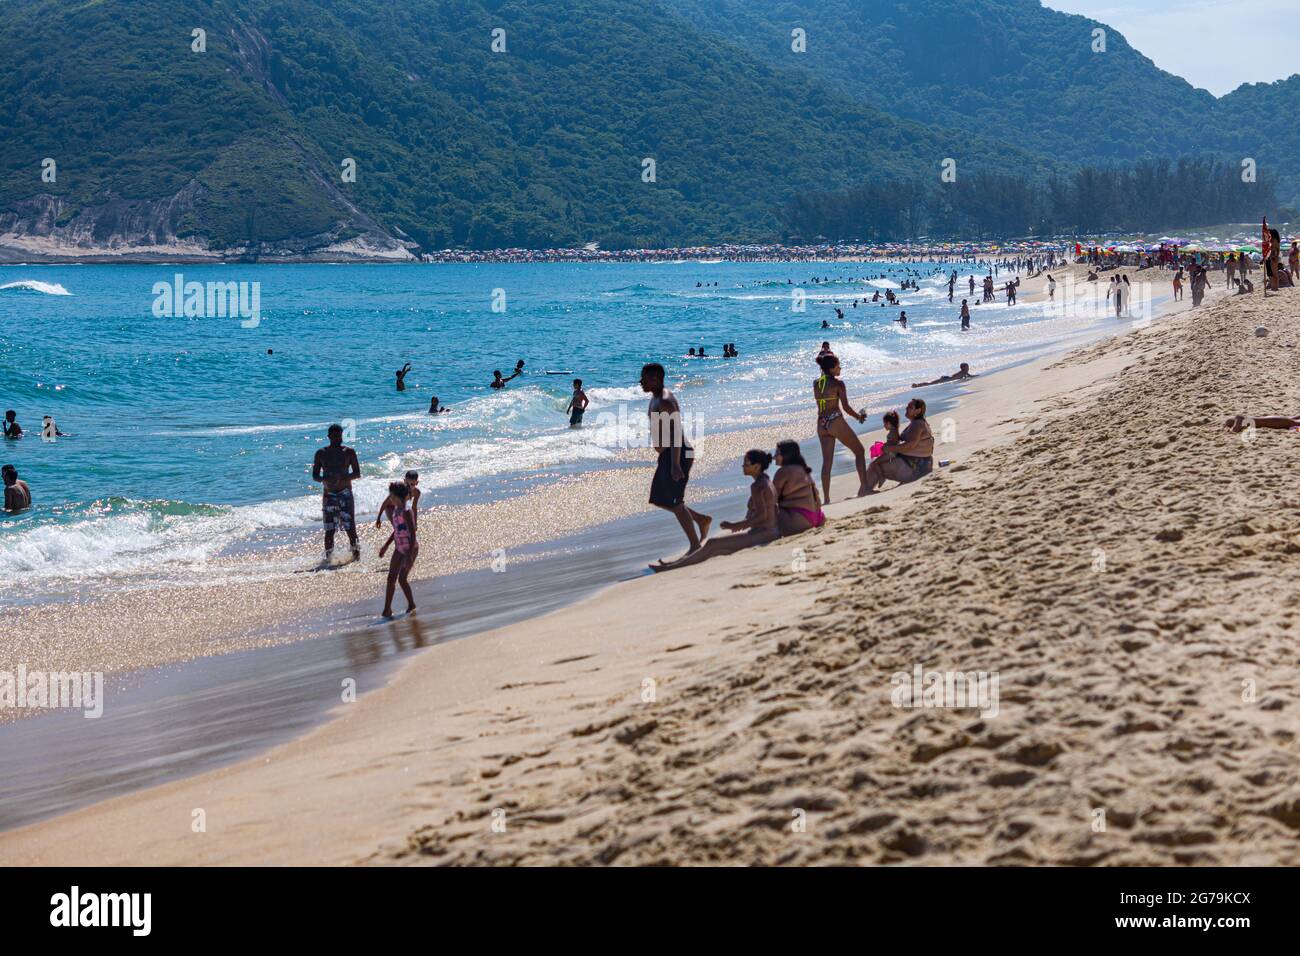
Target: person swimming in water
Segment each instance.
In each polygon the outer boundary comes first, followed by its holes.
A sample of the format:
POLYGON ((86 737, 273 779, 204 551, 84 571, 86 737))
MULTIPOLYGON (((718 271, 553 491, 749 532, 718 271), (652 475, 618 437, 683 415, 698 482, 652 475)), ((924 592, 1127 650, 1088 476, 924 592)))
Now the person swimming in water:
POLYGON ((899 323, 903 329, 907 329, 907 317, 905 311, 900 311, 900 317, 894 321, 899 323))
POLYGON ((431 397, 429 409, 429 414, 438 414, 450 412, 450 408, 447 407, 440 404, 438 396, 435 395, 431 397))
POLYGON ((742 472, 752 479, 746 515, 740 522, 722 521, 719 527, 733 533, 723 537, 710 538, 698 549, 673 562, 661 562, 649 565, 652 571, 659 572, 697 564, 713 556, 730 554, 746 548, 768 543, 780 537, 777 515, 776 496, 773 484, 765 472, 772 461, 772 456, 764 451, 752 449, 743 456, 742 472))
POLYGON ((16 419, 16 412, 13 410, 6 410, 3 424, 3 436, 8 439, 20 439, 23 435, 23 429, 16 419))
POLYGON ((4 510, 12 514, 16 514, 32 506, 32 498, 29 486, 26 482, 20 479, 16 467, 11 464, 6 464, 0 471, 0 477, 3 481, 4 491, 4 510))
POLYGON ((854 456, 860 483, 859 495, 866 491, 866 459, 863 445, 844 418, 845 413, 861 422, 865 421, 865 415, 854 411, 849 404, 845 385, 839 378, 841 367, 838 358, 832 354, 819 357, 817 361, 823 373, 813 384, 814 395, 818 408, 817 431, 823 457, 821 476, 823 488, 823 500, 830 502, 830 486, 836 440, 840 441, 854 456))
POLYGON ((53 441, 60 437, 70 437, 59 429, 54 419, 51 415, 44 415, 41 434, 43 440, 48 441, 53 441))
POLYGON ((581 425, 584 414, 589 402, 582 385, 582 379, 573 379, 573 393, 570 402, 565 411, 569 416, 569 424, 572 429, 581 425))
POLYGON ((524 364, 523 360, 519 360, 512 374, 507 377, 503 377, 500 370, 494 370, 494 378, 489 386, 495 389, 505 388, 507 383, 521 374, 523 370, 524 364))
POLYGON ((400 392, 405 390, 405 377, 411 369, 411 365, 408 361, 401 369, 396 371, 396 390, 400 392))

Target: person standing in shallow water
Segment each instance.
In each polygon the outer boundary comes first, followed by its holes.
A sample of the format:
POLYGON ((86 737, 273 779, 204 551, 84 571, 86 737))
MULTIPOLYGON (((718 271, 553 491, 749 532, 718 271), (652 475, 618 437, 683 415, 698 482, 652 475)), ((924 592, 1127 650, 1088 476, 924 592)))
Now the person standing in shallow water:
POLYGON ((569 416, 569 424, 572 429, 580 426, 589 401, 583 389, 581 379, 573 379, 573 391, 570 403, 565 409, 569 416))
POLYGON ((7 463, 0 471, 0 476, 3 480, 4 492, 4 510, 12 514, 16 514, 32 506, 32 497, 28 484, 19 478, 15 466, 7 463))
POLYGON ((658 459, 650 490, 649 504, 674 513, 688 539, 688 555, 696 552, 707 537, 712 518, 686 507, 685 496, 695 449, 685 440, 680 406, 675 396, 665 385, 665 370, 659 363, 648 363, 641 370, 640 387, 651 396, 648 408, 651 442, 658 453, 658 459))
POLYGON ((316 451, 312 471, 312 479, 323 484, 322 509, 325 555, 327 562, 332 556, 336 532, 340 524, 349 538, 353 559, 360 559, 360 549, 355 523, 355 507, 351 482, 360 479, 359 463, 355 450, 342 444, 343 430, 340 424, 331 424, 328 429, 329 445, 316 451))

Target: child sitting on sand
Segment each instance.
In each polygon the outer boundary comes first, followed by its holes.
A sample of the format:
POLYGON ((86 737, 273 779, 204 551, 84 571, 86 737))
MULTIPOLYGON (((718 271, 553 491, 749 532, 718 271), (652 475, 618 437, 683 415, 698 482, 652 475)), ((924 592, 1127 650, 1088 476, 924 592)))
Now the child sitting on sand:
POLYGON ((900 440, 900 417, 896 410, 887 411, 883 416, 883 422, 886 432, 886 437, 884 443, 886 446, 899 444, 900 440))
POLYGON ((771 542, 780 536, 777 526, 776 492, 766 472, 773 459, 767 452, 752 448, 745 455, 742 462, 742 472, 753 480, 745 519, 736 522, 722 521, 719 527, 735 533, 722 537, 708 539, 700 548, 673 562, 660 562, 649 565, 652 571, 658 572, 697 564, 713 556, 734 553, 742 549, 771 542))

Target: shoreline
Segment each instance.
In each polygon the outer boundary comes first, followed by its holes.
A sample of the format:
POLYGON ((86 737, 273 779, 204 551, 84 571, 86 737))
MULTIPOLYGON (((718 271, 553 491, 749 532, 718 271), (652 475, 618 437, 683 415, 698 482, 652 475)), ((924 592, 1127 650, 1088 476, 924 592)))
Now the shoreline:
MULTIPOLYGON (((309 568, 319 559, 318 535, 295 530, 257 549, 239 550, 212 559, 213 571, 234 581, 175 584, 87 595, 85 601, 14 605, 11 616, 9 656, 35 667, 116 672, 153 667, 274 642, 290 632, 301 635, 304 621, 318 622, 320 608, 345 605, 372 595, 376 586, 369 563, 324 574, 288 574, 286 568, 309 568), (91 639, 59 648, 46 639, 49 634, 90 634, 91 639), (167 620, 157 618, 158 605, 169 608, 167 620)), ((644 448, 619 450, 610 465, 567 475, 509 496, 466 503, 432 505, 428 510, 439 533, 424 549, 411 577, 413 581, 485 567, 503 543, 508 557, 520 546, 533 546, 634 514, 651 512, 644 502, 645 467, 654 456, 644 448)), ((765 447, 792 435, 802 441, 812 437, 812 421, 802 414, 777 422, 702 435, 697 477, 707 479, 736 471, 733 464, 749 446, 765 447)), ((858 393, 858 401, 866 406, 907 392, 903 382, 858 393)), ((379 541, 368 522, 361 522, 362 551, 372 558, 379 541)), ((1041 279, 1025 280, 1021 301, 1033 305, 1041 279)), ((1024 360, 1011 354, 998 362, 1004 367, 1024 360)), ((1065 346, 1055 344, 1047 349, 1049 354, 1065 346)))
MULTIPOLYGON (((1022 367, 1008 370, 965 384, 959 391, 959 403, 955 413, 962 424, 955 454, 958 466, 962 466, 969 455, 999 438, 1007 437, 983 410, 994 404, 1004 404, 1009 400, 1022 406, 1026 404, 1022 386, 1031 385, 1044 394, 1050 393, 1060 384, 1047 381, 1054 378, 1047 372, 1062 361, 1059 353, 1052 356, 1036 359, 1022 367), (967 416, 972 414, 981 419, 973 439, 966 428, 967 416)), ((376 702, 388 701, 409 678, 404 675, 416 669, 427 671, 432 665, 422 663, 439 654, 445 662, 454 666, 447 668, 446 681, 456 681, 459 675, 458 667, 463 658, 471 668, 481 667, 483 655, 492 656, 487 647, 493 646, 504 650, 509 639, 501 632, 495 631, 488 634, 478 634, 475 640, 444 645, 439 651, 429 651, 410 660, 398 672, 391 684, 364 697, 361 703, 350 710, 346 709, 341 719, 332 720, 294 741, 276 748, 272 753, 295 751, 324 736, 328 738, 345 732, 337 726, 353 721, 356 713, 384 705, 376 702), (452 651, 448 649, 460 645, 472 645, 479 650, 452 651)), ((629 581, 610 590, 603 590, 595 596, 567 609, 529 621, 529 632, 539 630, 550 635, 551 640, 556 639, 555 621, 566 616, 581 620, 601 617, 600 606, 607 603, 628 604, 630 594, 657 587, 647 582, 668 580, 663 587, 687 591, 697 598, 699 589, 686 586, 687 578, 674 575, 661 576, 629 581)), ((829 514, 843 518, 859 513, 870 513, 879 509, 878 503, 887 503, 886 509, 892 508, 895 502, 910 499, 914 491, 925 490, 927 481, 916 485, 858 501, 840 502, 831 506, 829 514)), ((694 570, 711 575, 725 565, 751 570, 771 562, 770 554, 778 549, 766 548, 727 559, 719 559, 694 570)), ((213 774, 204 774, 198 777, 190 777, 164 787, 141 792, 103 804, 99 804, 71 815, 93 814, 106 807, 114 807, 116 812, 133 801, 151 799, 150 794, 157 795, 172 787, 182 788, 210 778, 213 774)), ((1105 348, 1107 344, 1132 339, 1133 334, 1106 337, 1069 355, 1105 348)), ((535 634, 529 633, 527 642, 546 655, 562 653, 563 647, 552 647, 550 642, 538 644, 535 634)), ((813 545, 817 538, 837 536, 840 530, 836 521, 827 531, 792 539, 795 544, 808 538, 813 545)), ((569 644, 590 636, 568 632, 575 629, 567 629, 560 643, 569 644)), ((619 638, 624 647, 637 645, 637 634, 619 638)), ((216 773, 240 773, 240 768, 249 768, 254 764, 244 763, 216 773)), ((837 478, 837 496, 845 485, 852 482, 852 476, 837 478)), ((58 817, 37 826, 56 825, 69 817, 58 817)), ((1155 328, 1160 328, 1169 319, 1165 316, 1155 328)), ((959 473, 964 467, 955 467, 951 473, 959 473)), ((11 834, 22 834, 27 830, 14 830, 11 834)), ((737 583, 732 587, 756 586, 737 583)), ((706 599, 705 604, 716 603, 715 599, 706 599)), ((1143 330, 1143 334, 1149 334, 1151 330, 1143 330)), ((816 578, 823 574, 812 574, 816 578)))

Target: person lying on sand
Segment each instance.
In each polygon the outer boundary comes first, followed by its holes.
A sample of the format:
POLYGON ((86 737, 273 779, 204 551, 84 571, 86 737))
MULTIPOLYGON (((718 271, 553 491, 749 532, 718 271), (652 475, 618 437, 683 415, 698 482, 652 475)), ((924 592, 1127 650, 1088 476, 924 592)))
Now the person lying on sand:
POLYGON ((932 472, 934 439, 925 417, 927 404, 921 399, 912 399, 904 410, 909 423, 900 436, 900 444, 885 448, 880 456, 871 463, 867 472, 866 493, 875 493, 885 480, 891 479, 906 484, 932 472))
POLYGON ((1225 428, 1231 432, 1238 433, 1250 427, 1286 430, 1300 430, 1300 417, 1273 416, 1255 417, 1244 415, 1237 415, 1226 419, 1225 428))
POLYGON ((745 455, 742 462, 743 473, 753 479, 745 519, 736 522, 722 521, 719 527, 733 533, 724 537, 710 538, 698 549, 675 561, 654 563, 649 566, 652 571, 659 572, 697 564, 714 556, 734 553, 745 548, 768 543, 780 537, 777 520, 776 491, 766 472, 773 459, 767 452, 752 448, 745 455))
POLYGON ((961 363, 958 371, 951 375, 945 375, 929 382, 913 383, 911 387, 916 388, 949 382, 952 381, 964 380, 974 376, 969 370, 968 363, 961 363))

